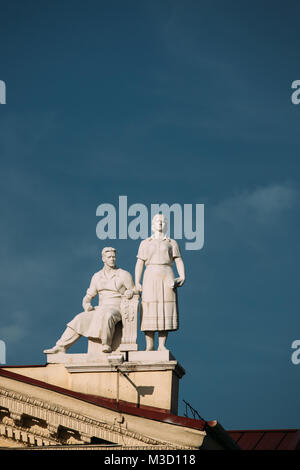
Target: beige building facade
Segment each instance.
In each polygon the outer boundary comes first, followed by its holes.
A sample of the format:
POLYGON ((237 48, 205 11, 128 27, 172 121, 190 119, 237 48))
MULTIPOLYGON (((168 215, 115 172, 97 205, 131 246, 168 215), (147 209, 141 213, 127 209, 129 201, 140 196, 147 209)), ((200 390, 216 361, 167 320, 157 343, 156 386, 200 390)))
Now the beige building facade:
MULTIPOLYGON (((0 447, 35 447, 71 445, 84 445, 99 444, 101 448, 132 449, 199 449, 202 445, 206 432, 204 431, 205 423, 201 421, 177 416, 166 409, 129 402, 122 399, 107 398, 79 392, 46 382, 33 377, 35 368, 38 377, 41 372, 39 367, 16 367, 8 368, 0 367, 0 447)), ((45 374, 48 366, 44 366, 45 374)))

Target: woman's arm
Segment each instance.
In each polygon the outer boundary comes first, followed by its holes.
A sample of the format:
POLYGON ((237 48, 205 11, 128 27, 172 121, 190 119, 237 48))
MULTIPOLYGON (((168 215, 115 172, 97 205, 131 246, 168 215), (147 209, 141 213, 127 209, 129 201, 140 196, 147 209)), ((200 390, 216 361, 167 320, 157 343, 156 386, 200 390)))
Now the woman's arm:
POLYGON ((184 284, 185 280, 185 269, 183 261, 181 257, 177 257, 173 260, 175 260, 176 267, 179 275, 179 277, 177 280, 177 286, 181 286, 184 284))

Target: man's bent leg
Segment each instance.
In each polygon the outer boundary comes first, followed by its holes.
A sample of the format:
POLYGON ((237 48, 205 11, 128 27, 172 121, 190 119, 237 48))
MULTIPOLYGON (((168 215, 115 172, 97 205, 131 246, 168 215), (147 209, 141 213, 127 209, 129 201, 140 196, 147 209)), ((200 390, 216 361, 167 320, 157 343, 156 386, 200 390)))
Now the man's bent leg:
POLYGON ((44 353, 48 354, 52 354, 62 352, 66 352, 66 350, 70 347, 82 336, 77 333, 71 328, 67 326, 66 330, 64 332, 61 337, 56 343, 56 344, 53 348, 46 350, 44 350, 44 353))
POLYGON ((102 352, 107 352, 107 353, 111 352, 111 348, 114 334, 115 330, 115 326, 120 320, 121 322, 121 316, 122 315, 114 313, 112 314, 107 312, 104 316, 100 335, 101 342, 103 346, 102 352))
POLYGON ((57 341, 56 345, 58 345, 66 348, 67 349, 73 345, 81 336, 80 334, 79 334, 71 328, 67 326, 67 327, 60 339, 57 341))

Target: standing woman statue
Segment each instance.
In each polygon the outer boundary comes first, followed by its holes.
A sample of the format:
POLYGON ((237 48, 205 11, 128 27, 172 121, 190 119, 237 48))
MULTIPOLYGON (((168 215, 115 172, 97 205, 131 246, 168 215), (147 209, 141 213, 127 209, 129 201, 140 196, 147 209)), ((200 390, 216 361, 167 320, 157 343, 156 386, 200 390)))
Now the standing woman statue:
POLYGON ((167 350, 165 345, 169 331, 173 331, 178 329, 178 322, 177 287, 182 286, 185 280, 185 272, 184 265, 178 245, 176 241, 166 237, 167 222, 163 214, 157 214, 153 217, 152 224, 152 236, 142 241, 139 248, 137 256, 137 261, 135 269, 135 279, 136 289, 142 292, 141 317, 141 331, 145 331, 146 343, 146 350, 150 351, 154 349, 154 333, 158 330, 158 350, 167 350), (175 262, 179 277, 175 279, 172 267, 173 261, 175 262), (141 279, 144 268, 146 264, 143 280, 143 284, 141 286, 141 279))

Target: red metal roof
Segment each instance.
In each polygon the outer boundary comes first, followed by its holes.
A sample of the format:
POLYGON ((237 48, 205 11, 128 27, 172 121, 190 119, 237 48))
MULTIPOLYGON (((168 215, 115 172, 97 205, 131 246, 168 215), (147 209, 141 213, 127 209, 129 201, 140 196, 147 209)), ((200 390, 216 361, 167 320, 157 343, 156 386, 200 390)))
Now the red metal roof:
POLYGON ((296 429, 284 429, 280 430, 251 430, 227 431, 231 437, 235 440, 239 447, 243 450, 300 450, 300 430, 296 429))

